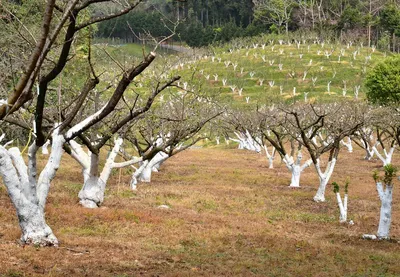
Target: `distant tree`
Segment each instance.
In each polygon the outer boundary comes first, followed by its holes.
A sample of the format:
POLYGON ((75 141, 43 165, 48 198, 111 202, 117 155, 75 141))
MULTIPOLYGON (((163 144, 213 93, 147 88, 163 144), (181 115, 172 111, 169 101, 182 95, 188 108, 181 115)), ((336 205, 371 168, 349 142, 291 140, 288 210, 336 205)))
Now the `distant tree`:
POLYGON ((400 11, 399 7, 394 4, 389 4, 381 11, 380 16, 380 22, 384 29, 386 29, 392 36, 392 50, 395 51, 396 49, 396 36, 400 36, 400 11))
POLYGON ((338 23, 338 28, 342 30, 346 30, 355 28, 360 26, 362 22, 362 18, 361 13, 359 9, 348 6, 347 6, 342 14, 338 23))
POLYGON ((285 26, 286 35, 288 35, 289 24, 291 19, 291 15, 293 10, 297 5, 296 1, 292 0, 253 0, 254 8, 254 14, 255 18, 262 22, 267 23, 275 24, 279 29, 284 26, 285 26))
POLYGON ((190 47, 200 47, 205 45, 203 40, 204 38, 203 37, 204 33, 203 32, 203 28, 200 22, 196 21, 194 22, 189 24, 185 30, 184 29, 183 37, 182 37, 190 47))

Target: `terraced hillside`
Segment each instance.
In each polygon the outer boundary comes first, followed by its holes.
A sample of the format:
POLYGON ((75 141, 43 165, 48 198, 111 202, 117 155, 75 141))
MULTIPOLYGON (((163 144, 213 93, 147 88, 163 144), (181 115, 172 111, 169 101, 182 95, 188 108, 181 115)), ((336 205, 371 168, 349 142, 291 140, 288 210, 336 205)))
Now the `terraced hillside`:
POLYGON ((194 68, 198 69, 195 78, 204 81, 203 87, 216 93, 221 93, 237 103, 263 103, 272 101, 331 101, 340 98, 352 98, 360 99, 365 97, 364 80, 369 71, 376 63, 384 58, 386 54, 361 45, 343 45, 322 43, 316 41, 308 43, 302 42, 276 42, 270 41, 263 44, 256 44, 246 47, 235 47, 223 49, 215 49, 214 54, 203 56, 197 60, 189 59, 180 61, 175 67, 186 78, 190 77, 194 68))

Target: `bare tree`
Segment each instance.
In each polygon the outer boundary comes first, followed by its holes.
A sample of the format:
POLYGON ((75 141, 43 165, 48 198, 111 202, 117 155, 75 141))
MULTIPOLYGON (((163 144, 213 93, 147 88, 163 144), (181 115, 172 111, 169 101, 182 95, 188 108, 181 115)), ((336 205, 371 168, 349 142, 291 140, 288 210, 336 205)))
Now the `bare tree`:
POLYGON ((311 158, 302 164, 303 155, 302 150, 303 145, 292 136, 295 130, 290 130, 291 126, 286 123, 286 113, 280 109, 274 108, 268 108, 263 110, 259 109, 258 113, 261 117, 259 128, 262 134, 264 139, 268 141, 280 155, 286 166, 292 175, 289 187, 300 187, 300 176, 303 171, 312 164, 311 158))
POLYGON ((337 161, 340 149, 340 141, 345 137, 351 135, 364 125, 364 107, 350 103, 338 103, 321 105, 317 106, 311 105, 305 105, 294 106, 290 108, 284 108, 286 114, 287 124, 295 130, 291 136, 299 141, 307 151, 311 158, 318 175, 320 182, 318 190, 314 197, 314 201, 319 202, 325 201, 325 192, 326 186, 332 174, 337 161), (321 162, 321 158, 324 153, 329 153, 328 161, 325 170, 322 169, 321 162))
MULTIPOLYGON (((22 127, 30 129, 31 123, 22 122, 12 114, 18 111, 34 110, 33 131, 33 139, 28 151, 28 164, 26 165, 19 149, 15 147, 9 149, 0 145, 0 173, 9 193, 11 200, 15 207, 22 232, 21 242, 42 245, 57 245, 58 242, 51 229, 45 222, 44 209, 51 182, 54 177, 59 166, 63 150, 71 152, 68 142, 79 136, 103 120, 114 111, 129 85, 139 75, 152 63, 156 56, 154 52, 145 55, 140 63, 131 66, 124 71, 113 91, 111 91, 105 105, 98 110, 80 120, 76 120, 77 115, 82 109, 90 94, 100 82, 100 78, 95 72, 89 56, 88 61, 90 71, 86 81, 81 90, 68 100, 68 104, 64 116, 58 115, 55 121, 45 115, 46 102, 49 85, 63 70, 71 58, 70 53, 76 34, 83 29, 95 23, 122 15, 135 8, 140 1, 120 3, 121 9, 114 13, 79 19, 89 7, 99 2, 110 2, 106 1, 89 0, 83 1, 75 0, 65 1, 58 5, 55 0, 48 0, 45 8, 40 35, 21 75, 17 77, 17 81, 7 98, 0 107, 0 119, 7 121, 22 127), (52 143, 51 152, 46 165, 39 175, 37 171, 36 155, 39 148, 45 143, 50 138, 52 143), (33 93, 33 85, 38 82, 38 93, 33 93), (61 50, 56 46, 60 40, 61 50), (64 39, 59 38, 64 33, 64 39)), ((129 116, 134 117, 148 109, 157 93, 148 99, 145 106, 138 109, 133 109, 129 116)))
POLYGON ((285 28, 286 35, 288 35, 289 29, 289 24, 291 17, 292 11, 296 5, 296 1, 292 0, 253 0, 255 17, 262 21, 266 23, 270 23, 274 24, 278 27, 278 31, 284 24, 285 28))
MULTIPOLYGON (((178 95, 172 98, 169 102, 159 106, 154 110, 151 116, 145 118, 137 124, 135 124, 124 133, 123 137, 133 145, 136 150, 138 156, 142 157, 142 162, 132 175, 131 187, 135 190, 137 182, 150 182, 152 173, 158 171, 162 163, 171 157, 187 149, 199 141, 205 139, 208 135, 203 133, 204 128, 223 113, 223 108, 210 99, 204 98, 191 93, 185 93, 182 95, 178 95)), ((124 154, 127 159, 131 159, 131 155, 124 151, 124 154)))
POLYGON ((87 134, 79 134, 80 141, 88 148, 88 153, 85 153, 77 142, 71 140, 70 143, 72 150, 69 154, 81 165, 84 178, 84 184, 79 194, 80 203, 85 207, 91 208, 95 208, 101 205, 104 199, 104 194, 107 181, 113 168, 119 168, 131 165, 142 161, 142 158, 138 157, 133 158, 129 161, 118 163, 114 161, 118 154, 123 141, 122 138, 116 138, 112 149, 100 174, 99 170, 100 154, 101 150, 112 137, 121 130, 124 126, 142 118, 145 113, 149 110, 157 95, 175 83, 180 77, 177 76, 165 82, 157 81, 147 99, 139 99, 139 95, 136 95, 132 105, 129 105, 125 97, 120 105, 121 106, 114 115, 106 120, 102 120, 103 127, 95 133, 91 132, 87 134))

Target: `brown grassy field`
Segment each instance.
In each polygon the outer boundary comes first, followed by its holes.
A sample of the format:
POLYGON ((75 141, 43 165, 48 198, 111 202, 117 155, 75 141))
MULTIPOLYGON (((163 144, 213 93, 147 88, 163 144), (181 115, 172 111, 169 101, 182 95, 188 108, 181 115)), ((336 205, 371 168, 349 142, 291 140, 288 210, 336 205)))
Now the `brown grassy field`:
MULTIPOLYGON (((209 148, 188 150, 171 159, 164 164, 160 173, 154 173, 152 183, 139 185, 136 193, 128 188, 129 176, 126 171, 116 171, 109 183, 103 208, 93 210, 83 209, 76 201, 82 178, 78 165, 66 155, 63 159, 63 163, 51 188, 47 208, 47 221, 60 241, 60 248, 49 248, 21 247, 17 242, 20 234, 14 209, 11 204, 4 186, 0 186, 0 276, 400 276, 400 244, 395 241, 365 241, 360 238, 363 233, 376 233, 380 206, 371 172, 382 164, 377 161, 369 162, 362 160, 363 153, 359 150, 350 155, 343 149, 331 181, 343 182, 348 175, 351 179, 349 194, 349 218, 354 220, 355 226, 339 225, 337 204, 331 186, 327 190, 327 202, 318 204, 312 201, 318 182, 314 169, 307 169, 302 177, 300 189, 289 189, 290 176, 287 169, 276 160, 275 169, 269 169, 264 156, 242 150, 209 148), (164 203, 171 207, 168 211, 156 207, 164 203)), ((391 233, 394 238, 400 238, 400 182, 396 181, 394 192, 393 219, 391 233)))

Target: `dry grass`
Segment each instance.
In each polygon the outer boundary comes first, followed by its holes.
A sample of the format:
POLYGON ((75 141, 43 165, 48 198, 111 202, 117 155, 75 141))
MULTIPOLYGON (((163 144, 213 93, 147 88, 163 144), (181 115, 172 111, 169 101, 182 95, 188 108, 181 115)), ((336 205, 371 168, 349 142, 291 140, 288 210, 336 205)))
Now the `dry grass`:
MULTIPOLYGON (((84 209, 77 204, 77 196, 82 180, 80 171, 76 163, 66 156, 49 195, 47 210, 47 220, 62 244, 59 248, 20 247, 16 242, 20 235, 15 213, 4 187, 0 187, 0 276, 222 276, 400 276, 400 243, 365 241, 359 238, 364 233, 376 233, 379 213, 379 203, 371 175, 372 170, 380 166, 380 161, 367 162, 361 159, 363 153, 359 150, 350 155, 343 150, 332 180, 343 182, 348 175, 351 179, 349 210, 349 217, 355 221, 355 226, 339 225, 338 220, 338 210, 331 187, 327 192, 327 203, 313 203, 312 199, 317 187, 317 177, 312 168, 306 170, 302 177, 300 189, 288 189, 290 175, 285 167, 276 162, 276 169, 270 170, 264 157, 250 152, 230 149, 190 149, 173 158, 162 167, 162 172, 153 174, 153 183, 140 185, 137 192, 131 192, 128 187, 129 175, 124 173, 119 184, 119 170, 110 181, 104 207, 96 210, 84 209), (156 207, 162 204, 170 205, 171 209, 161 210, 156 207)), ((400 189, 396 186, 394 190, 393 220, 391 235, 400 239, 400 189)))

